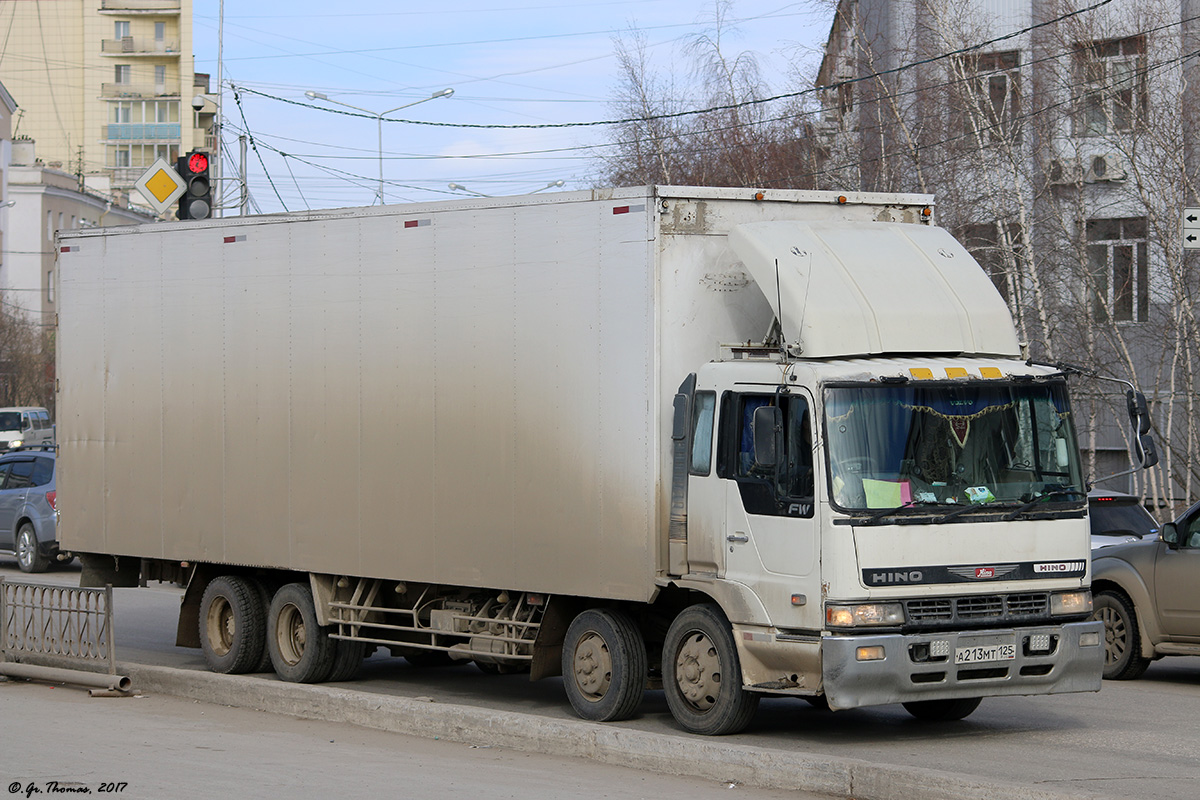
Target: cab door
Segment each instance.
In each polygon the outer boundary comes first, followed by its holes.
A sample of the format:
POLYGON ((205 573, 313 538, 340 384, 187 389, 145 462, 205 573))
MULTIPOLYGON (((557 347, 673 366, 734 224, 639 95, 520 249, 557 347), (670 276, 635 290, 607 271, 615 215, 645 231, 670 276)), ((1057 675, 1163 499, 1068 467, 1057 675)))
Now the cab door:
POLYGON ((811 396, 798 386, 785 394, 771 390, 731 393, 721 402, 723 415, 721 473, 726 477, 727 499, 724 578, 753 586, 777 623, 791 627, 819 627, 820 603, 818 557, 818 526, 815 514, 815 483, 814 434, 811 396), (758 452, 766 437, 754 428, 767 424, 775 428, 773 454, 758 452))

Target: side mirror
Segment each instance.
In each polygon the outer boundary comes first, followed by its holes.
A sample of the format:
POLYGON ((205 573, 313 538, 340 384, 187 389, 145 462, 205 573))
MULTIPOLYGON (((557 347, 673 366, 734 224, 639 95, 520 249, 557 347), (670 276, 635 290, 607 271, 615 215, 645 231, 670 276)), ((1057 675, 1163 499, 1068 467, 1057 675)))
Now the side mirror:
POLYGON ((1162 541, 1169 545, 1171 548, 1175 549, 1179 547, 1178 534, 1178 530, 1174 522, 1169 522, 1162 525, 1161 535, 1162 541))
POLYGON ((754 447, 754 461, 756 466, 764 468, 773 468, 778 463, 778 443, 782 429, 782 414, 780 408, 773 406, 762 406, 755 409, 751 423, 754 447))
POLYGON ((1150 429, 1150 420, 1147 403, 1143 393, 1130 389, 1127 393, 1127 409, 1131 423, 1137 435, 1146 435, 1150 429))

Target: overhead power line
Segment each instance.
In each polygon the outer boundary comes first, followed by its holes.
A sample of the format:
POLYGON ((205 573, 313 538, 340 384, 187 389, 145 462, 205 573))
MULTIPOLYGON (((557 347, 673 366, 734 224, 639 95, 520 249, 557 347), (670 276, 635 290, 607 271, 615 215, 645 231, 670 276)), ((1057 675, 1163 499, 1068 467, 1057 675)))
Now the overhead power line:
POLYGON ((361 113, 328 108, 251 89, 245 86, 231 87, 247 93, 288 104, 346 116, 431 127, 465 129, 534 130, 563 129, 611 126, 681 118, 749 107, 790 99, 795 99, 853 84, 903 72, 922 66, 978 51, 990 46, 1098 9, 1113 2, 1113 0, 1100 0, 1091 5, 995 38, 888 69, 834 83, 827 86, 802 90, 697 109, 627 118, 561 123, 518 123, 510 124, 488 123, 459 123, 379 117, 361 113))

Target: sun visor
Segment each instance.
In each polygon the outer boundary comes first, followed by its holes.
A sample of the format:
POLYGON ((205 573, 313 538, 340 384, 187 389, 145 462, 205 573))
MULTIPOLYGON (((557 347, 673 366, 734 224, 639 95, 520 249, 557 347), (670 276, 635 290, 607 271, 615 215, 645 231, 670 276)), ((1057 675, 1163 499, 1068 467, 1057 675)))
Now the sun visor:
POLYGON ((982 267, 945 229, 923 225, 887 223, 808 223, 789 220, 740 224, 729 234, 730 244, 775 311, 788 344, 809 358, 897 353, 923 353, 1019 356, 1020 350, 1009 310, 982 267))

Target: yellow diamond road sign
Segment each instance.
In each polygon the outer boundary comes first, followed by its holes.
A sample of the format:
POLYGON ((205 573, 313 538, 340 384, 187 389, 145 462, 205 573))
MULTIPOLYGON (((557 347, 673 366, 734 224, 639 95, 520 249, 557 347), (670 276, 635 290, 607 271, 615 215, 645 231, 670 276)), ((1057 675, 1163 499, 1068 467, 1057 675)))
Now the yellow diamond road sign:
POLYGON ((154 163, 139 179, 135 185, 141 193, 155 210, 161 213, 171 206, 186 189, 186 185, 175 169, 160 157, 154 163))

